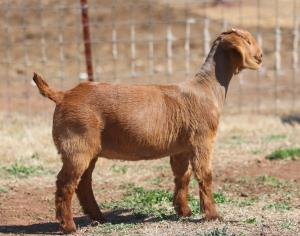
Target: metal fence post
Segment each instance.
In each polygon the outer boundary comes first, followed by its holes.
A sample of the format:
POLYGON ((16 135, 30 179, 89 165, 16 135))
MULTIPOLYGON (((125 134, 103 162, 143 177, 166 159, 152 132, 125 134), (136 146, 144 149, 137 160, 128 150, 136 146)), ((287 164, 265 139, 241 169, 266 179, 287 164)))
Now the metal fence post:
POLYGON ((84 47, 85 53, 86 65, 88 77, 88 81, 92 81, 94 80, 93 75, 92 54, 91 43, 89 26, 88 7, 88 5, 87 0, 80 0, 81 4, 82 21, 83 35, 84 47))

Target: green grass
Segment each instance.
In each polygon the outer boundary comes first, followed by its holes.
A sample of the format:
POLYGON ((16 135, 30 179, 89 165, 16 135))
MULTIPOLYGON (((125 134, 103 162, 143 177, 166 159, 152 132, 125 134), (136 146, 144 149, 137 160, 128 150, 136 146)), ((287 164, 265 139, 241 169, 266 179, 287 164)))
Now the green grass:
POLYGON ((266 156, 266 159, 271 160, 286 160, 284 159, 293 160, 300 159, 300 148, 282 148, 274 151, 270 154, 266 156))
POLYGON ((126 166, 122 166, 115 165, 111 166, 110 170, 115 173, 123 174, 127 173, 128 169, 128 167, 126 166))
POLYGON ((3 170, 9 174, 15 177, 21 178, 25 178, 37 173, 43 170, 43 167, 41 166, 27 166, 17 162, 10 165, 11 166, 6 166, 2 167, 3 170))
MULTIPOLYGON (((173 193, 169 191, 165 190, 157 189, 151 190, 147 190, 142 187, 138 187, 131 184, 126 186, 126 192, 122 200, 103 203, 102 207, 106 209, 132 209, 134 214, 139 215, 151 215, 163 218, 167 216, 175 213, 172 203, 173 193)), ((189 194, 189 204, 194 215, 201 214, 200 207, 199 198, 189 194)), ((216 192, 213 196, 216 203, 219 204, 228 203, 232 201, 224 196, 221 192, 216 192)))

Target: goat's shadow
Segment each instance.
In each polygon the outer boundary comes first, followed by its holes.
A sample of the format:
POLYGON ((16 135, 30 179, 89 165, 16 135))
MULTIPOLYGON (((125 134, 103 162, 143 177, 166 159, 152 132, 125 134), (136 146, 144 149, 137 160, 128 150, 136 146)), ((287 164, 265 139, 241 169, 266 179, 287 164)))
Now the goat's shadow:
MULTIPOLYGON (((152 216, 145 214, 136 214, 132 213, 132 209, 117 209, 112 211, 104 213, 107 223, 116 224, 121 224, 119 223, 128 224, 134 224, 150 222, 169 221, 178 221, 179 219, 177 215, 173 214, 167 215, 163 215, 159 217, 152 216)), ((56 235, 60 235, 58 223, 54 222, 48 222, 44 223, 41 223, 25 225, 0 225, 0 234, 41 234, 56 235)), ((94 222, 91 222, 88 217, 85 216, 81 217, 75 217, 74 220, 77 226, 81 228, 90 225, 94 225, 94 222)), ((203 220, 201 219, 197 220, 188 218, 182 220, 185 220, 192 222, 198 222, 203 220)))
POLYGON ((287 116, 282 116, 281 119, 282 123, 288 124, 291 125, 300 124, 300 115, 285 115, 287 116))
MULTIPOLYGON (((58 230, 59 228, 58 223, 52 222, 48 222, 44 223, 40 223, 25 225, 0 225, 0 234, 41 234, 56 235, 61 234, 58 230)), ((82 227, 89 225, 90 221, 87 217, 75 217, 74 220, 77 226, 82 227)))

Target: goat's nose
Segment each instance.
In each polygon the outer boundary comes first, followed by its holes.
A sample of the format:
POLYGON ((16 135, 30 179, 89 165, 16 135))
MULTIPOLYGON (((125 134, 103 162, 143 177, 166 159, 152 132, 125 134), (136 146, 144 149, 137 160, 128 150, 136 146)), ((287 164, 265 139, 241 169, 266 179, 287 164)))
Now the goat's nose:
POLYGON ((255 58, 259 64, 260 63, 262 62, 262 53, 260 53, 256 55, 255 58))

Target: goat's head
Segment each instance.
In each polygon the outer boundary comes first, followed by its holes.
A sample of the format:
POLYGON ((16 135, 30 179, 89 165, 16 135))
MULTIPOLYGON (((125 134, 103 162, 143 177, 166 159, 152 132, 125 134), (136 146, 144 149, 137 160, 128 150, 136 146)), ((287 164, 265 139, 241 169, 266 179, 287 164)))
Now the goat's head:
POLYGON ((219 38, 220 42, 220 46, 226 51, 230 52, 230 58, 235 65, 236 70, 235 74, 246 68, 255 70, 259 69, 262 62, 262 51, 255 39, 248 31, 241 30, 235 29, 230 30, 222 33, 219 38))

